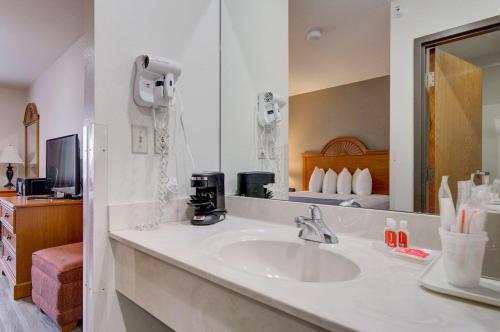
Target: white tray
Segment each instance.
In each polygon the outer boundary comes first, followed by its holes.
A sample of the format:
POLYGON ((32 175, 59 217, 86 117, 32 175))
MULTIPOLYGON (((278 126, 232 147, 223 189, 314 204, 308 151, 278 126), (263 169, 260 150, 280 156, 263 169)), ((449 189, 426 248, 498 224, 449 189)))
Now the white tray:
POLYGON ((456 287, 448 283, 446 278, 442 255, 440 255, 426 268, 420 277, 420 284, 426 288, 437 292, 488 304, 500 307, 500 281, 492 280, 494 279, 481 278, 479 288, 471 289, 467 289, 456 287))

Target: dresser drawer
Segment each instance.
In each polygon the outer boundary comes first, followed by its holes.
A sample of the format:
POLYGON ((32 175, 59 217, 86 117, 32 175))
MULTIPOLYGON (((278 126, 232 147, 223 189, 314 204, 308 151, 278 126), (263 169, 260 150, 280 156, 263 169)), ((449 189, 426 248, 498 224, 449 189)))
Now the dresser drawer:
POLYGON ((15 212, 4 206, 2 206, 0 213, 0 218, 1 222, 7 224, 6 227, 12 230, 12 233, 15 233, 15 212))
POLYGON ((16 248, 16 237, 6 226, 2 224, 1 234, 2 242, 5 243, 3 244, 8 243, 15 254, 16 248))
POLYGON ((4 245, 3 248, 2 260, 5 266, 11 271, 9 271, 15 278, 16 274, 16 258, 15 254, 10 251, 9 247, 4 245))

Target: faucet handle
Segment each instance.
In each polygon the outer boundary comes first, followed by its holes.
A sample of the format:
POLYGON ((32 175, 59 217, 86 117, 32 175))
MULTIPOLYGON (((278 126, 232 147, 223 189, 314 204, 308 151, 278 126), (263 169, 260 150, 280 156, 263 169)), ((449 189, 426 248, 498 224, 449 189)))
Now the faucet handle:
POLYGON ((322 214, 320 209, 319 206, 315 205, 310 205, 308 209, 309 209, 311 219, 314 220, 321 220, 322 218, 322 214))
POLYGON ((305 223, 304 222, 304 218, 302 217, 295 217, 295 223, 297 228, 301 228, 305 223))

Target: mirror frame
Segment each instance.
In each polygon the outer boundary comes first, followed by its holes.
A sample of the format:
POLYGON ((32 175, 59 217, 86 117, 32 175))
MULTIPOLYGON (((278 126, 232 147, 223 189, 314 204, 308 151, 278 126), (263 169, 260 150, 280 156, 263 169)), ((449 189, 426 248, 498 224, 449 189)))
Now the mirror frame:
POLYGON ((427 114, 427 105, 428 101, 425 91, 426 49, 434 47, 454 41, 468 38, 494 31, 500 30, 500 15, 486 19, 418 38, 414 40, 414 191, 414 203, 413 212, 418 213, 427 213, 428 210, 427 203, 426 181, 429 177, 429 171, 426 169, 428 154, 426 143, 428 139, 429 127, 429 120, 427 114))
POLYGON ((25 176, 28 176, 29 172, 28 147, 28 128, 33 125, 36 126, 36 169, 35 174, 37 178, 39 175, 39 162, 40 158, 39 135, 40 137, 39 128, 40 116, 37 110, 35 103, 29 103, 25 110, 23 123, 25 128, 24 138, 25 140, 24 156, 25 170, 25 176))

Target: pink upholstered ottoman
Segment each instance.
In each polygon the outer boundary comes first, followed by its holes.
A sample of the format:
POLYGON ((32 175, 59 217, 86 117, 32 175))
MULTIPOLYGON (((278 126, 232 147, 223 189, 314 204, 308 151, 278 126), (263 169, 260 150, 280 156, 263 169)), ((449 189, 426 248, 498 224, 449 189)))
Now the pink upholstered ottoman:
POLYGON ((33 302, 59 325, 62 331, 68 331, 76 327, 78 319, 82 319, 83 289, 83 243, 76 243, 42 250, 32 253, 32 296, 33 302))

